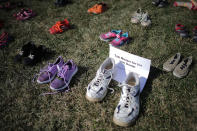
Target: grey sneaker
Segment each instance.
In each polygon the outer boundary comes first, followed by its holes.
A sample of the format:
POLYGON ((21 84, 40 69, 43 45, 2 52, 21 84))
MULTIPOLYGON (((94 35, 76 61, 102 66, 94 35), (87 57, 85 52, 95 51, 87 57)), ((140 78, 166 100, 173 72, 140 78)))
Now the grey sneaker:
POLYGON ((148 12, 145 13, 144 14, 143 12, 142 17, 140 21, 142 26, 146 27, 150 25, 151 23, 150 16, 149 18, 148 12))
POLYGON ((120 100, 114 112, 113 121, 116 124, 120 126, 124 126, 124 127, 128 126, 134 122, 136 120, 139 113, 140 106, 139 102, 140 96, 140 85, 139 78, 137 74, 130 72, 125 81, 120 85, 122 88, 122 90, 120 100))
POLYGON ((192 56, 185 58, 181 63, 177 65, 173 72, 173 75, 179 78, 183 78, 184 77, 188 74, 190 65, 191 65, 192 61, 192 56))
POLYGON ((102 101, 105 96, 106 96, 107 92, 108 86, 112 78, 114 67, 114 59, 112 58, 107 58, 100 67, 97 72, 96 76, 89 84, 87 88, 86 96, 87 100, 94 102, 101 101, 102 101))
POLYGON ((173 71, 177 65, 180 60, 181 54, 180 53, 176 53, 176 54, 167 60, 163 65, 163 69, 168 72, 173 71))
POLYGON ((135 11, 131 18, 131 22, 137 24, 135 23, 139 23, 142 18, 142 12, 140 7, 136 12, 135 11))

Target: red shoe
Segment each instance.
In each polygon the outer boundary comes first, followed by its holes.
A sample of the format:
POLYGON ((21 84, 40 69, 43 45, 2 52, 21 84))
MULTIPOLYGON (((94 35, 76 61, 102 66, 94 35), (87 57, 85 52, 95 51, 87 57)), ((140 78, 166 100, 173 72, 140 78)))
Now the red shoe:
POLYGON ((189 36, 188 32, 185 28, 185 26, 180 24, 176 24, 175 27, 175 31, 182 37, 188 37, 189 36))
POLYGON ((173 5, 175 7, 179 6, 178 5, 176 1, 175 1, 173 5))
POLYGON ((192 6, 191 10, 197 10, 197 6, 195 6, 195 5, 192 1, 192 6))
POLYGON ((31 9, 21 9, 21 11, 16 14, 14 14, 14 18, 15 16, 17 20, 26 20, 36 15, 31 9))
POLYGON ((8 44, 12 39, 8 34, 7 32, 3 32, 0 36, 0 49, 8 45, 8 44))
POLYGON ((61 33, 70 28, 70 27, 69 23, 67 19, 64 19, 64 21, 60 21, 56 22, 56 24, 52 26, 49 30, 51 34, 54 34, 61 33))

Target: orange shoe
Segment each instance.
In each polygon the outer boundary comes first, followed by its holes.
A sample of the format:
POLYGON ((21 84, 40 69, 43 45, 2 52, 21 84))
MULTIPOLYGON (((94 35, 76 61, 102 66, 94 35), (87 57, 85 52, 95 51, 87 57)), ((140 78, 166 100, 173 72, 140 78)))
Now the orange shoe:
POLYGON ((103 3, 99 3, 99 4, 94 5, 92 8, 88 9, 88 13, 99 14, 103 12, 107 9, 107 5, 103 3))
POLYGON ((68 20, 66 19, 63 20, 65 21, 60 21, 56 22, 56 24, 52 26, 49 30, 51 34, 55 34, 64 32, 65 30, 69 29, 70 26, 68 20))

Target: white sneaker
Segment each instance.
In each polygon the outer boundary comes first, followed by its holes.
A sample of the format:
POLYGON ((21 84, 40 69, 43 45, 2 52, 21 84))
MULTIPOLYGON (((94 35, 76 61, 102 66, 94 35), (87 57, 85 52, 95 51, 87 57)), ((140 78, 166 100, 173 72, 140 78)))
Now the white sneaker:
POLYGON ((151 23, 151 21, 147 12, 142 14, 142 19, 139 21, 141 21, 141 25, 147 27, 145 26, 149 26, 151 23))
POLYGON ((131 18, 131 22, 137 24, 135 23, 139 23, 142 18, 142 12, 140 7, 136 12, 135 11, 131 18))
POLYGON ((89 84, 87 88, 86 97, 88 100, 93 102, 102 101, 105 96, 106 96, 107 92, 108 86, 112 78, 114 67, 114 59, 112 58, 107 58, 102 64, 98 70, 96 76, 89 84))
POLYGON ((137 74, 133 73, 129 73, 129 74, 126 79, 120 86, 122 87, 122 91, 119 103, 116 108, 114 112, 113 121, 116 124, 120 126, 124 126, 124 127, 128 126, 133 122, 135 121, 139 113, 139 107, 140 109, 139 101, 140 91, 140 87, 139 78, 137 74))

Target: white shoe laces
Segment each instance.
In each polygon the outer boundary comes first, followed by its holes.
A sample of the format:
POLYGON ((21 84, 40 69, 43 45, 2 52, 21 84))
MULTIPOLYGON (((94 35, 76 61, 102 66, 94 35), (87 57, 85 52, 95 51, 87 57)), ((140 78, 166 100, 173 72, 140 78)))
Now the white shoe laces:
POLYGON ((131 88, 133 88, 129 85, 128 84, 122 84, 120 83, 117 85, 122 88, 123 86, 126 86, 127 87, 127 89, 126 89, 126 95, 124 95, 122 96, 122 101, 124 101, 124 104, 126 108, 128 108, 131 107, 131 104, 134 102, 132 101, 132 97, 134 97, 131 95, 131 88), (128 88, 128 87, 130 87, 128 88), (129 89, 130 88, 130 89, 129 89), (126 106, 127 106, 127 107, 126 106))
MULTIPOLYGON (((94 92, 97 92, 97 88, 101 85, 104 85, 104 83, 103 83, 105 79, 104 74, 105 73, 100 72, 97 78, 96 76, 92 81, 88 86, 88 87, 93 84, 96 85, 91 88, 94 92)), ((111 76, 109 81, 108 82, 107 84, 108 86, 112 78, 112 74, 110 71, 110 76, 111 76)), ((108 89, 111 90, 111 93, 114 93, 114 89, 107 86, 108 89)))

